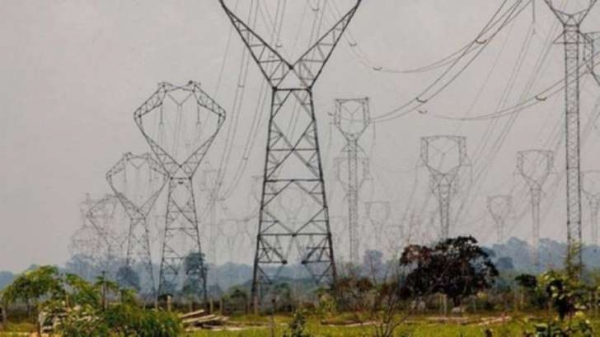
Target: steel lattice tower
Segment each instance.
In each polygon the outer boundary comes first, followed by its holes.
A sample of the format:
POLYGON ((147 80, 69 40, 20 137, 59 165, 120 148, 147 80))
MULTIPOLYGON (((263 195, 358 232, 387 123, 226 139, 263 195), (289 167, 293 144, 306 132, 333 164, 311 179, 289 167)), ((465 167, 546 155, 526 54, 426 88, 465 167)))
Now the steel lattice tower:
MULTIPOLYGON (((348 205, 348 210, 347 217, 343 217, 344 221, 340 221, 336 224, 343 226, 343 230, 337 232, 337 235, 342 235, 348 238, 348 257, 350 262, 355 263, 360 263, 360 256, 359 252, 361 248, 362 241, 359 234, 360 204, 360 192, 364 184, 370 176, 370 161, 363 151, 360 151, 361 156, 356 156, 356 169, 354 176, 356 179, 356 188, 351 188, 349 183, 354 180, 351 176, 350 168, 354 163, 346 157, 336 157, 333 161, 333 168, 336 178, 342 185, 345 193, 344 197, 348 205), (351 225, 351 219, 352 215, 356 215, 356 226, 351 225), (354 209, 351 205, 356 199, 356 205, 354 209), (354 190, 356 190, 356 194, 352 193, 354 190)), ((338 238, 338 240, 333 240, 338 248, 342 242, 346 243, 342 238, 338 238)))
POLYGON ((598 218, 600 210, 600 171, 587 171, 582 173, 582 190, 588 201, 590 210, 590 219, 591 241, 592 244, 597 245, 599 244, 598 237, 598 218))
POLYGON ((438 208, 440 219, 441 230, 440 235, 441 240, 447 239, 450 234, 450 219, 451 201, 452 197, 458 193, 459 183, 459 171, 464 167, 469 165, 466 146, 466 138, 461 136, 441 136, 422 137, 421 142, 421 160, 430 172, 430 188, 432 192, 438 200, 438 208))
POLYGON ((80 228, 73 234, 68 248, 71 258, 75 260, 77 269, 75 272, 87 280, 93 280, 96 276, 100 275, 99 264, 101 261, 101 243, 97 238, 97 233, 93 226, 90 222, 88 216, 88 212, 98 201, 90 198, 89 194, 86 194, 85 200, 80 203, 80 212, 82 224, 80 228))
POLYGON ((393 251, 391 243, 397 241, 397 236, 391 235, 385 227, 390 217, 391 211, 391 206, 389 202, 385 201, 371 201, 365 203, 365 209, 366 217, 373 226, 369 231, 377 247, 372 247, 375 248, 382 249, 382 246, 388 246, 383 248, 389 251, 393 251))
POLYGON ((586 43, 587 37, 580 32, 580 25, 589 13, 592 7, 596 4, 597 0, 590 0, 587 6, 576 9, 573 13, 568 13, 557 8, 551 0, 544 0, 563 26, 563 31, 559 39, 565 50, 565 96, 566 118, 566 163, 567 185, 567 240, 568 244, 567 255, 568 265, 582 267, 582 258, 580 248, 582 239, 581 224, 581 180, 580 157, 580 76, 581 46, 586 43))
POLYGON ((185 86, 177 86, 167 83, 160 83, 157 91, 134 112, 134 120, 168 176, 168 191, 158 295, 174 294, 177 288, 183 284, 183 289, 191 288, 193 293, 206 300, 207 296, 206 285, 206 268, 201 246, 197 211, 192 179, 223 123, 225 118, 225 110, 202 90, 199 83, 191 81, 185 86), (171 127, 170 134, 152 135, 152 129, 157 123, 144 123, 146 119, 171 127), (183 272, 187 279, 181 280, 180 275, 183 272), (199 132, 198 124, 202 124, 202 133, 199 132))
POLYGON ((126 152, 121 159, 106 173, 106 178, 111 188, 122 205, 130 221, 127 239, 126 258, 124 269, 119 271, 127 285, 131 287, 149 290, 156 297, 156 289, 151 254, 150 237, 147 218, 166 182, 164 170, 153 158, 149 153, 135 155, 126 152), (133 280, 128 275, 134 273, 134 266, 136 262, 141 263, 146 273, 143 279, 147 280, 146 284, 131 284, 133 280))
POLYGON ((201 198, 203 197, 207 200, 203 202, 206 206, 205 215, 208 219, 204 229, 204 235, 208 238, 206 250, 206 259, 211 263, 216 264, 217 258, 217 246, 219 243, 217 239, 217 235, 220 225, 217 221, 217 208, 219 200, 216 194, 216 186, 218 179, 219 170, 209 169, 205 169, 201 171, 201 177, 199 187, 201 194, 201 198))
POLYGON ((96 240, 95 249, 99 250, 98 255, 100 264, 99 268, 101 272, 106 272, 109 277, 114 279, 120 266, 124 251, 127 228, 126 223, 121 223, 124 219, 119 218, 118 213, 119 201, 115 195, 110 194, 105 196, 90 207, 85 215, 90 224, 96 236, 96 240))
POLYGON ((346 140, 346 144, 342 150, 344 154, 348 172, 347 179, 344 184, 348 209, 349 256, 350 262, 359 263, 359 248, 360 244, 358 231, 359 227, 359 193, 364 177, 359 177, 359 153, 365 153, 358 143, 359 139, 368 127, 370 123, 369 102, 368 98, 356 98, 354 99, 336 99, 335 104, 336 108, 334 118, 334 124, 346 140))
POLYGON ((519 173, 525 180, 530 190, 532 215, 533 235, 534 263, 536 267, 539 267, 539 255, 538 251, 539 247, 540 227, 540 207, 544 184, 547 180, 552 171, 554 163, 554 156, 552 151, 540 150, 528 150, 518 152, 517 163, 517 168, 519 173))
POLYGON ((487 208, 491 215, 493 220, 496 227, 497 235, 497 240, 498 244, 504 243, 505 237, 506 221, 512 210, 512 196, 506 195, 498 195, 494 196, 487 197, 487 208))
POLYGON ((272 284, 273 278, 277 277, 279 269, 274 273, 263 267, 277 265, 283 266, 288 264, 292 247, 296 246, 301 262, 311 274, 315 282, 329 281, 335 283, 336 279, 336 272, 321 158, 313 99, 313 87, 351 20, 356 12, 362 0, 358 0, 355 6, 293 63, 289 62, 227 7, 224 0, 220 0, 221 5, 272 89, 272 96, 268 130, 268 136, 265 161, 253 277, 252 294, 255 306, 259 298, 259 286, 272 284), (275 199, 287 198, 287 187, 296 186, 306 194, 312 202, 310 210, 303 219, 303 224, 295 229, 281 221, 273 205, 277 203, 275 199), (295 128, 299 133, 286 132, 286 123, 294 112, 296 106, 302 108, 295 128))

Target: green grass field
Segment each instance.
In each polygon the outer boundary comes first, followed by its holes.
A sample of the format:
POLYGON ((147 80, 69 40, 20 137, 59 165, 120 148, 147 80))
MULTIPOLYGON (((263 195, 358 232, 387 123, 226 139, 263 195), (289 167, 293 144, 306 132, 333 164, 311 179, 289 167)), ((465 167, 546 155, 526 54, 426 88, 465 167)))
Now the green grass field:
MULTIPOLYGON (((519 315, 506 318, 506 323, 498 322, 499 318, 492 315, 477 316, 471 315, 466 315, 462 317, 450 317, 448 322, 440 322, 445 318, 437 316, 405 317, 402 324, 395 330, 394 336, 427 337, 453 337, 457 336, 468 337, 485 337, 488 329, 492 331, 494 337, 518 337, 523 336, 525 331, 533 331, 535 323, 545 321, 548 317, 535 319, 519 315), (480 324, 484 321, 497 320, 489 324, 480 324)), ((274 336, 283 336, 291 319, 289 316, 276 316, 273 324, 270 317, 238 316, 240 317, 232 317, 229 326, 224 330, 205 330, 197 332, 184 334, 184 336, 199 337, 211 336, 220 337, 272 337, 271 327, 274 326, 274 336)), ((353 324, 352 326, 342 325, 338 322, 347 320, 347 316, 339 316, 327 321, 336 323, 336 325, 322 324, 321 320, 315 317, 308 317, 305 332, 315 337, 340 336, 357 337, 376 336, 375 332, 377 327, 376 323, 353 324)), ((26 323, 11 324, 5 328, 4 332, 0 332, 0 336, 28 336, 28 332, 34 331, 34 326, 26 323)), ((600 316, 590 319, 595 332, 600 332, 600 316)), ((543 317, 545 314, 538 314, 537 317, 543 317)))
MULTIPOLYGON (((500 317, 487 316, 483 317, 473 316, 465 316, 461 322, 440 322, 430 317, 415 317, 407 318, 395 331, 394 336, 429 337, 448 337, 463 336, 484 337, 487 329, 492 330, 493 336, 512 337, 523 336, 525 331, 533 332, 535 323, 544 321, 541 319, 534 319, 522 317, 507 318, 505 323, 498 322, 487 324, 481 324, 482 320, 487 321, 494 319, 498 321, 500 317)), ((313 336, 347 336, 352 337, 375 336, 376 324, 366 324, 362 326, 335 326, 323 325, 317 318, 309 318, 305 331, 313 336)), ((269 324, 254 328, 245 328, 239 331, 230 330, 222 331, 200 331, 191 335, 195 337, 213 336, 222 337, 246 336, 251 337, 266 337, 271 336, 271 329, 269 324)), ((290 317, 275 317, 275 336, 282 336, 285 331, 290 317)), ((257 324, 266 324, 265 318, 261 316, 260 321, 246 321, 243 316, 233 319, 233 323, 242 322, 257 324)), ((591 320, 595 331, 600 332, 600 317, 591 320)))

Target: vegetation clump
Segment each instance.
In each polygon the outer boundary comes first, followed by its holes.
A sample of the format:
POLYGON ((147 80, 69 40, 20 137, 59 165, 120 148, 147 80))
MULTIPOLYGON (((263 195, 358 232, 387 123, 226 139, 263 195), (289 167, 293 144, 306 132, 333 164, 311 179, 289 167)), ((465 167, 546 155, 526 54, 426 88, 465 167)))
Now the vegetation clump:
POLYGON ((404 281, 401 290, 402 297, 407 299, 440 293, 445 295, 452 300, 455 307, 460 307, 464 298, 488 289, 492 286, 499 273, 486 251, 477 245, 477 241, 472 237, 460 237, 443 240, 432 247, 412 245, 405 249, 400 259, 400 265, 410 270, 404 281))
POLYGON ((157 310, 144 310, 131 290, 119 288, 117 284, 100 276, 95 283, 90 283, 75 274, 61 274, 56 267, 44 266, 20 275, 15 281, 2 292, 2 299, 5 304, 24 303, 28 306, 29 318, 36 323, 38 334, 41 334, 42 325, 48 324, 52 325, 54 332, 64 337, 95 336, 157 336, 166 337, 177 336, 182 332, 181 323, 175 314, 157 310), (114 298, 114 302, 108 303, 108 297, 114 298))

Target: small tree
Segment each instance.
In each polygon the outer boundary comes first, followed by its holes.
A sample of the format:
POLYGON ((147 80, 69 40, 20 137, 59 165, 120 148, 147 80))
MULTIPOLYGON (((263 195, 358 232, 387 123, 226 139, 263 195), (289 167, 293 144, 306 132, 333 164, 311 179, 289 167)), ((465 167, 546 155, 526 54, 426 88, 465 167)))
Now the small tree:
MULTIPOLYGON (((39 314, 42 299, 46 298, 59 296, 63 291, 60 282, 58 268, 51 266, 44 266, 33 270, 25 272, 17 277, 2 293, 2 299, 5 304, 9 305, 21 301, 25 303, 27 307, 27 312, 30 319, 34 319, 39 314)), ((39 323, 36 319, 38 333, 40 333, 41 327, 39 323)))
POLYGON ((182 294, 193 302, 194 301, 201 301, 206 294, 204 294, 205 284, 200 282, 205 282, 208 269, 204 253, 192 252, 185 257, 183 264, 187 277, 182 288, 182 294))
MULTIPOLYGON (((77 275, 72 274, 60 275, 56 267, 41 267, 20 276, 3 293, 3 300, 7 303, 13 303, 21 300, 32 303, 37 312, 43 312, 45 321, 53 323, 55 331, 58 335, 66 337, 95 336, 130 336, 149 337, 153 336, 174 337, 181 334, 181 322, 175 314, 153 310, 143 310, 130 289, 120 289, 116 283, 102 277, 98 278, 96 283, 91 284, 77 275), (120 301, 105 305, 104 296, 109 290, 111 294, 120 295, 120 301)), ((38 323, 38 335, 42 327, 38 323)))
POLYGON ((491 260, 490 255, 477 245, 476 239, 469 237, 450 238, 438 243, 432 248, 423 246, 413 245, 406 248, 400 259, 400 265, 411 269, 402 286, 401 293, 405 298, 417 296, 422 296, 440 293, 447 295, 456 307, 460 306, 464 298, 490 288, 499 274, 491 260))

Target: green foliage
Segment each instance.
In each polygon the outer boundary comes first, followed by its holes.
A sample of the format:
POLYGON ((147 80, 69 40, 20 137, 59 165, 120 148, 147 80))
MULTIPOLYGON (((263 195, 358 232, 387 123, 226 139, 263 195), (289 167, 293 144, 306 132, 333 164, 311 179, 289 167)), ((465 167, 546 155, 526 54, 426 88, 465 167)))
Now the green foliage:
POLYGON ((162 311, 143 310, 137 301, 135 295, 131 289, 122 289, 114 282, 100 276, 95 283, 91 284, 78 276, 72 274, 60 275, 55 267, 41 267, 19 277, 3 294, 3 299, 8 303, 13 303, 18 300, 39 299, 39 308, 48 323, 53 323, 56 333, 64 337, 97 336, 159 336, 163 337, 178 336, 182 331, 180 320, 176 315, 162 311), (106 305, 103 300, 108 295, 121 298, 118 302, 106 305))
POLYGON ((576 324, 570 325, 566 327, 556 321, 554 321, 548 324, 536 324, 535 329, 533 336, 538 337, 568 337, 573 336, 590 337, 594 337, 593 331, 589 322, 585 321, 577 321, 576 324))
POLYGON ((374 296, 375 286, 369 277, 361 277, 354 273, 347 276, 339 277, 335 286, 337 297, 340 307, 346 310, 357 312, 361 311, 370 310, 372 306, 372 299, 374 296))
POLYGON ((311 335, 305 331, 306 327, 306 312, 301 309, 294 312, 293 318, 288 327, 288 329, 283 335, 283 337, 310 337, 311 335))
POLYGON ((407 247, 401 256, 400 265, 412 269, 407 276, 401 289, 402 298, 418 297, 439 293, 445 294, 453 301, 455 306, 459 306, 464 298, 490 288, 499 274, 488 253, 477 245, 477 241, 472 237, 459 237, 447 239, 438 243, 433 247, 414 245, 407 247))
POLYGON ((587 293, 587 289, 577 280, 560 273, 553 271, 545 272, 541 277, 541 285, 545 290, 550 300, 552 306, 558 315, 560 320, 564 320, 567 316, 571 317, 578 312, 582 312, 587 309, 584 303, 584 299, 587 293))
POLYGON ((58 269, 55 267, 49 266, 45 266, 34 270, 32 270, 20 275, 2 292, 2 299, 5 304, 13 304, 20 301, 30 304, 39 301, 42 297, 51 295, 60 292, 60 283, 58 279, 58 269))
POLYGON ((535 290, 538 284, 537 279, 534 275, 526 274, 522 274, 515 277, 515 281, 519 284, 518 285, 525 289, 529 291, 531 291, 535 290))
POLYGON ((317 315, 322 319, 329 318, 336 314, 337 310, 336 302, 334 298, 328 293, 323 293, 319 298, 319 302, 317 308, 317 315))
POLYGON ((534 332, 528 334, 528 336, 543 337, 554 337, 581 336, 588 337, 595 336, 590 322, 586 317, 584 312, 588 309, 584 304, 584 300, 587 290, 578 280, 571 277, 567 274, 560 273, 555 271, 550 271, 540 275, 540 280, 537 284, 537 291, 546 293, 550 305, 555 311, 557 315, 557 319, 552 320, 548 323, 536 324, 534 332))

